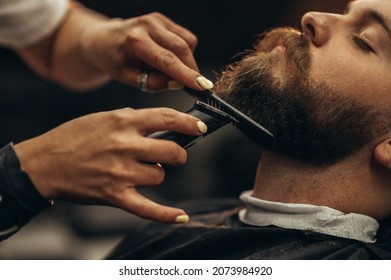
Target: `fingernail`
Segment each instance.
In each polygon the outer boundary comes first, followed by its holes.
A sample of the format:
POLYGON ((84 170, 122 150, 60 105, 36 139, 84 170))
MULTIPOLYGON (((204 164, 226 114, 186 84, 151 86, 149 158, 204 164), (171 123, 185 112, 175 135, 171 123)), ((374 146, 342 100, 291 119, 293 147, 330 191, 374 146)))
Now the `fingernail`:
POLYGON ((205 123, 201 121, 197 121, 197 125, 199 132, 203 134, 207 132, 208 129, 206 124, 205 123))
POLYGON ((197 81, 198 85, 205 89, 212 89, 214 85, 212 82, 204 77, 201 76, 196 78, 196 83, 197 81))
POLYGON ((169 90, 178 90, 183 89, 184 85, 175 80, 170 80, 167 85, 169 90))
POLYGON ((176 217, 175 222, 178 223, 187 223, 189 220, 189 216, 187 215, 180 215, 176 217))

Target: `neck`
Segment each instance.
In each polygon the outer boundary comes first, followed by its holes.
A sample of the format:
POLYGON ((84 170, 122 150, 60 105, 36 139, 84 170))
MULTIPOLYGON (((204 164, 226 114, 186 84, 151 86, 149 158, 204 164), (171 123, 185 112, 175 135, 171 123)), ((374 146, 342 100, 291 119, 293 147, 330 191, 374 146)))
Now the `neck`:
POLYGON ((367 215, 379 220, 391 214, 391 193, 390 178, 387 172, 371 160, 370 154, 366 155, 360 154, 353 156, 346 160, 328 167, 316 167, 301 163, 266 151, 262 156, 257 172, 256 179, 254 187, 253 196, 266 200, 288 203, 300 203, 327 206, 341 211, 345 213, 359 213, 367 215))

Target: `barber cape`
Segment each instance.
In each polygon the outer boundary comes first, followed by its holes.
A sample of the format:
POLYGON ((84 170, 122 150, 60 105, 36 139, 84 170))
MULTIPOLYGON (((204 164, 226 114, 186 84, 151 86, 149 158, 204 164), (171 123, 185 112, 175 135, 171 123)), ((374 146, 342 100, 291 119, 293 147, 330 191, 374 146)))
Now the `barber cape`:
MULTIPOLYGON (((357 214, 344 216, 337 213, 338 221, 328 219, 324 229, 318 222, 310 221, 304 224, 302 217, 295 222, 296 209, 287 213, 287 207, 277 207, 277 211, 269 211, 275 207, 274 203, 260 202, 252 203, 245 194, 242 200, 249 205, 245 208, 241 201, 228 199, 190 202, 178 206, 186 211, 190 216, 190 222, 186 224, 180 224, 168 225, 152 222, 128 234, 106 258, 111 259, 182 259, 186 260, 199 259, 270 259, 274 260, 283 259, 391 259, 391 218, 387 218, 379 223, 371 218, 357 214), (288 220, 293 224, 298 225, 294 228, 289 228, 278 213, 282 211, 286 215, 290 216, 288 220), (258 213, 267 214, 267 219, 260 219, 258 213), (335 224, 342 225, 340 229, 334 230, 335 224), (253 210, 261 205, 262 210, 253 210), (341 229, 348 228, 348 233, 341 229), (261 226, 259 220, 266 225, 261 226), (324 232, 315 232, 319 229, 324 232), (251 209, 251 213, 246 212, 251 209), (239 212, 243 222, 239 217, 239 212), (350 229, 346 223, 350 224, 350 229)), ((310 206, 305 208, 310 215, 309 221, 321 213, 322 220, 329 210, 332 216, 338 211, 330 208, 326 209, 310 206)), ((300 215, 304 214, 301 208, 300 215)))

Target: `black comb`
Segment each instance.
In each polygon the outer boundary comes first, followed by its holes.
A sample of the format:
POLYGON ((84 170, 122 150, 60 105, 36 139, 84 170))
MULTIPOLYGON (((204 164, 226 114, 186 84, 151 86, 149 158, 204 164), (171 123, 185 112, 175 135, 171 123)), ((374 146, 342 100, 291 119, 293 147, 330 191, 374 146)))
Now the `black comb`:
POLYGON ((199 139, 208 135, 222 127, 226 124, 230 123, 246 135, 257 144, 266 149, 274 149, 275 143, 275 139, 273 134, 265 128, 232 106, 210 91, 198 91, 188 88, 184 90, 198 100, 192 109, 186 113, 198 118, 206 124, 208 128, 208 132, 200 136, 192 136, 170 131, 157 132, 147 136, 151 138, 172 140, 176 142, 184 148, 188 148, 194 144, 199 139))
POLYGON ((275 145, 275 138, 273 134, 268 130, 243 113, 241 112, 212 92, 207 90, 205 91, 197 91, 186 87, 186 91, 191 95, 197 99, 217 109, 226 113, 236 120, 232 122, 233 126, 237 127, 237 128, 256 143, 264 148, 270 149, 274 149, 275 145))

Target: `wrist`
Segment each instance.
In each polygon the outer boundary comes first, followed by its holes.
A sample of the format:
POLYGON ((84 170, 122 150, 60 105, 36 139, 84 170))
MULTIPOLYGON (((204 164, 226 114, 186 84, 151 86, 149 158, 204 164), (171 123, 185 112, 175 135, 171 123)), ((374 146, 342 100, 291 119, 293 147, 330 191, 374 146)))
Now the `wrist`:
POLYGON ((114 57, 120 55, 118 52, 119 41, 123 36, 121 27, 123 23, 123 19, 96 19, 95 21, 85 25, 80 34, 78 42, 79 53, 82 55, 85 60, 101 74, 110 77, 112 65, 119 57, 114 57))
POLYGON ((42 171, 47 169, 45 166, 49 160, 45 157, 42 156, 46 154, 44 153, 41 147, 43 145, 36 145, 36 141, 30 140, 24 141, 15 145, 12 145, 17 158, 19 162, 19 167, 22 172, 26 173, 40 195, 46 199, 56 198, 50 187, 47 187, 48 183, 44 178, 46 177, 42 171))
POLYGON ((81 5, 75 1, 71 1, 69 11, 57 33, 53 47, 52 71, 54 79, 64 85, 76 91, 81 91, 90 90, 103 85, 109 81, 109 76, 101 69, 96 67, 86 55, 89 50, 84 50, 84 40, 89 39, 90 28, 96 26, 100 26, 106 19, 81 5))

